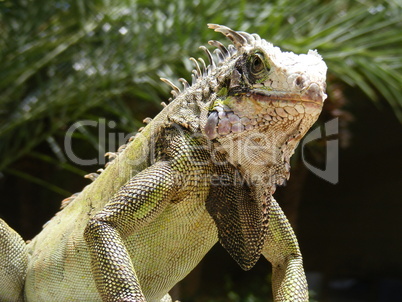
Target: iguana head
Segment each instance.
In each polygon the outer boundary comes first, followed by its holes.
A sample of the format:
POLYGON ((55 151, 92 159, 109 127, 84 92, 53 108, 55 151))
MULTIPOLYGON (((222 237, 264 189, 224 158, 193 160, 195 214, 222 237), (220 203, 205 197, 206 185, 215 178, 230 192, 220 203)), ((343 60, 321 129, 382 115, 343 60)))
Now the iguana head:
POLYGON ((217 53, 222 60, 215 72, 216 85, 214 89, 217 96, 210 101, 201 116, 201 129, 210 140, 217 141, 231 163, 239 167, 243 174, 249 181, 265 183, 274 189, 276 184, 282 184, 289 175, 289 159, 300 140, 317 119, 320 113, 326 96, 325 91, 326 65, 318 53, 310 50, 307 54, 298 55, 291 52, 283 52, 257 35, 234 31, 222 25, 209 24, 210 28, 222 33, 232 40, 234 47, 230 46, 228 50, 221 44, 215 41, 209 43, 218 47, 217 53))

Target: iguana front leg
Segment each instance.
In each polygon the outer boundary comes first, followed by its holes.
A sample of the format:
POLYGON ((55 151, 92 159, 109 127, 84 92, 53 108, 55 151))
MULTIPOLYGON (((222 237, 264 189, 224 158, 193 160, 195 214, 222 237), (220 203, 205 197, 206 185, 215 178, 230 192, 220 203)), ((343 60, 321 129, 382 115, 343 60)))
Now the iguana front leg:
POLYGON ((168 203, 175 190, 175 185, 172 170, 168 161, 160 161, 139 173, 120 189, 105 207, 89 221, 84 233, 85 238, 91 253, 91 266, 97 288, 103 301, 115 301, 138 302, 146 301, 142 291, 128 252, 124 243, 124 238, 148 223, 158 215, 168 203))
POLYGON ((302 257, 295 234, 291 226, 279 205, 273 197, 269 204, 269 222, 267 238, 262 253, 267 260, 271 262, 273 269, 272 282, 274 301, 279 302, 305 302, 309 300, 307 283, 303 267, 302 257))

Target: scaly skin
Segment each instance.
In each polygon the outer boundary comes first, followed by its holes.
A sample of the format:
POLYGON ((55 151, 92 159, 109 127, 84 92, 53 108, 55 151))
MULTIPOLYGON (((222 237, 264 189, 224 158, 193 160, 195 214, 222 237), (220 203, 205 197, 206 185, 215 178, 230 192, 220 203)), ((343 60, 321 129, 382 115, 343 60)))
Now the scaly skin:
MULTIPOLYGON (((196 66, 194 83, 190 86, 183 80, 185 88, 182 92, 172 83, 174 100, 128 144, 98 177, 56 215, 28 245, 1 220, 0 227, 0 301, 69 301, 149 301, 170 301, 169 290, 192 270, 218 240, 244 270, 251 269, 262 254, 273 264, 273 289, 275 301, 308 301, 308 292, 298 243, 291 227, 272 194, 289 176, 289 159, 300 140, 319 116, 325 97, 325 64, 317 53, 311 50, 306 56, 283 52, 258 36, 232 30, 226 27, 212 24, 211 28, 226 35, 234 43, 227 48, 217 41, 209 41, 217 49, 217 63, 210 58, 210 65, 204 70, 196 66)), ((211 54, 204 48, 209 58, 211 54)))

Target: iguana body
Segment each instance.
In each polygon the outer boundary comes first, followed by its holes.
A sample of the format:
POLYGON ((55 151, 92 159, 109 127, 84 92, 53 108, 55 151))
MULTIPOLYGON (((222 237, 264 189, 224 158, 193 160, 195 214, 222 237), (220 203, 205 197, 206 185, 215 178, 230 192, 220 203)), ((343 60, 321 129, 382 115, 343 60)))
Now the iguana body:
POLYGON ((272 196, 276 185, 282 184, 289 175, 289 159, 299 141, 319 116, 325 96, 325 62, 314 52, 299 56, 292 53, 284 53, 256 35, 233 31, 225 26, 209 25, 230 38, 233 43, 228 49, 215 40, 209 43, 217 47, 218 64, 210 58, 210 65, 203 70, 197 66, 195 73, 196 81, 181 92, 173 85, 175 99, 154 118, 98 177, 48 223, 41 233, 26 245, 19 236, 2 221, 0 225, 0 301, 58 301, 149 301, 170 301, 168 291, 191 271, 218 240, 227 250, 243 269, 251 269, 262 253, 273 265, 273 288, 275 301, 308 301, 307 286, 297 241, 290 226, 280 208, 272 196))

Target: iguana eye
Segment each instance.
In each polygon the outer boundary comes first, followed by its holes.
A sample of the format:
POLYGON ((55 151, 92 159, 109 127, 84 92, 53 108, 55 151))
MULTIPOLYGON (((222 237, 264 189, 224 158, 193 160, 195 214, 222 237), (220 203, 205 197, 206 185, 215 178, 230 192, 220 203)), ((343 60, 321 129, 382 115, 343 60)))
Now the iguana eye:
POLYGON ((252 59, 251 65, 251 69, 250 71, 255 75, 261 72, 264 68, 264 64, 263 62, 260 54, 255 54, 252 59))
POLYGON ((249 71, 249 78, 252 82, 259 81, 267 76, 267 72, 269 71, 269 67, 267 66, 266 65, 263 54, 258 52, 252 55, 249 61, 248 69, 249 71))

